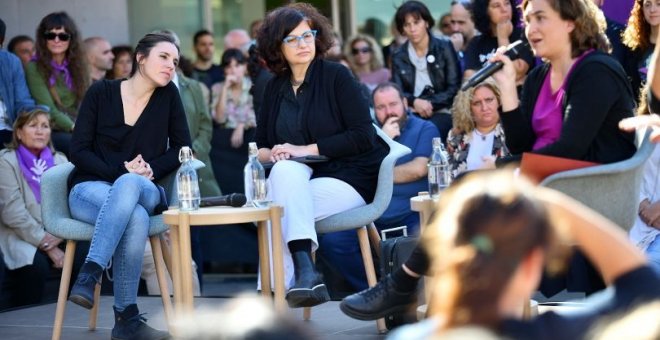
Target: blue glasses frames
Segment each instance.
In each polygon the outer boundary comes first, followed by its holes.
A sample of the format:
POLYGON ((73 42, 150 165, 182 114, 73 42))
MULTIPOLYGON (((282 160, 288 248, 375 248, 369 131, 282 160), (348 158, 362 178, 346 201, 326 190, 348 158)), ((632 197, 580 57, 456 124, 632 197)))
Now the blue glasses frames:
POLYGON ((309 30, 304 32, 299 36, 293 35, 289 35, 285 37, 282 41, 287 45, 291 47, 296 47, 300 45, 300 41, 304 41, 307 45, 314 43, 317 32, 317 30, 309 30))

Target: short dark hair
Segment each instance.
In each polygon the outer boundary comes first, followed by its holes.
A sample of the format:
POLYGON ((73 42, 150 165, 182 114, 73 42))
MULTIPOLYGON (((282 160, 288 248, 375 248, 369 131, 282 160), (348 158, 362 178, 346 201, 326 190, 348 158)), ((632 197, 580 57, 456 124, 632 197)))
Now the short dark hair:
POLYGON ((27 41, 35 43, 34 42, 34 40, 30 37, 26 35, 20 35, 13 37, 9 42, 6 49, 10 52, 14 53, 16 52, 15 50, 17 45, 27 41))
MULTIPOLYGON (((473 22, 475 23, 475 28, 480 32, 486 36, 489 37, 493 35, 493 32, 491 30, 491 20, 488 14, 488 7, 491 0, 473 0, 472 13, 473 22)), ((514 0, 509 1, 512 13, 511 20, 514 28, 519 26, 521 22, 520 19, 521 15, 519 9, 514 0)))
POLYGON ((392 88, 392 89, 396 90, 402 100, 405 98, 402 91, 401 87, 397 84, 393 82, 384 82, 377 85, 372 92, 372 99, 371 97, 372 102, 374 102, 374 98, 376 93, 382 91, 386 89, 392 88))
POLYGON ((197 44, 199 39, 204 36, 208 35, 213 36, 213 35, 209 30, 205 29, 201 29, 194 34, 193 41, 193 46, 197 44))
POLYGON ((221 58, 221 62, 220 67, 224 68, 230 65, 232 60, 234 60, 239 64, 246 64, 248 60, 247 59, 247 58, 240 49, 231 48, 224 51, 221 58))
POLYGON ((180 50, 173 36, 169 34, 159 33, 151 33, 147 34, 140 40, 135 48, 135 52, 133 56, 133 62, 132 69, 130 75, 132 76, 138 71, 139 64, 137 59, 139 55, 146 57, 148 57, 153 47, 157 44, 161 42, 168 42, 174 45, 180 54, 180 50))
POLYGON ((432 16, 427 6, 423 3, 419 1, 411 0, 413 1, 405 1, 402 5, 398 7, 395 16, 395 21, 397 29, 400 34, 404 35, 404 28, 405 20, 406 16, 411 15, 417 19, 422 18, 428 25, 429 30, 435 25, 435 21, 432 16))
POLYGON ((260 30, 257 36, 257 44, 259 53, 264 59, 269 69, 279 75, 285 74, 290 72, 288 64, 281 50, 284 38, 302 22, 306 21, 312 29, 317 31, 315 42, 315 58, 323 58, 327 50, 329 50, 334 41, 332 33, 332 27, 328 19, 320 13, 316 8, 309 4, 303 3, 295 3, 282 7, 280 7, 268 13, 260 30))

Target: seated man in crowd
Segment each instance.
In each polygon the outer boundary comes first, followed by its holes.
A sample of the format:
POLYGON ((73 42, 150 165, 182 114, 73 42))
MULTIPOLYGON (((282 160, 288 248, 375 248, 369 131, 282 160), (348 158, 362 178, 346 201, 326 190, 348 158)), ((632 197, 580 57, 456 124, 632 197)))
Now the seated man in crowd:
POLYGON ((384 83, 377 86, 372 94, 377 122, 389 137, 410 148, 413 152, 398 159, 394 171, 394 187, 391 201, 387 209, 375 223, 379 230, 407 225, 409 233, 418 233, 420 221, 418 213, 410 210, 410 198, 418 195, 419 191, 428 191, 427 164, 432 151, 432 139, 440 135, 434 124, 410 114, 407 102, 398 86, 393 83, 384 83))
POLYGON ((84 40, 88 65, 88 69, 90 73, 90 79, 94 82, 105 78, 106 72, 113 69, 113 61, 115 57, 112 51, 112 47, 109 41, 101 37, 91 37, 84 40))

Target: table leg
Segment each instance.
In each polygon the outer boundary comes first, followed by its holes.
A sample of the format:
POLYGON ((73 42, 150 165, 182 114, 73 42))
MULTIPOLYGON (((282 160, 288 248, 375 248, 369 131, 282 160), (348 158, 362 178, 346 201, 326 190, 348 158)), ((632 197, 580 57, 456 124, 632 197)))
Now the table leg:
POLYGON ((284 279, 283 258, 281 220, 281 207, 277 206, 272 206, 270 209, 270 215, 272 231, 273 263, 274 270, 275 300, 275 308, 279 311, 286 311, 286 309, 284 279))
POLYGON ((179 225, 170 225, 171 251, 172 251, 171 262, 172 271, 173 291, 175 306, 175 319, 182 315, 182 303, 183 305, 182 296, 181 267, 181 255, 179 238, 180 240, 179 225))
POLYGON ((185 213, 179 213, 179 228, 180 240, 179 238, 181 253, 180 252, 181 272, 181 277, 183 297, 183 309, 185 313, 191 313, 193 309, 193 299, 192 276, 192 265, 191 248, 189 214, 185 213))
POLYGON ((263 296, 270 299, 272 294, 270 268, 270 254, 268 232, 268 225, 267 221, 260 221, 257 223, 258 231, 258 240, 259 262, 261 278, 261 291, 263 296))

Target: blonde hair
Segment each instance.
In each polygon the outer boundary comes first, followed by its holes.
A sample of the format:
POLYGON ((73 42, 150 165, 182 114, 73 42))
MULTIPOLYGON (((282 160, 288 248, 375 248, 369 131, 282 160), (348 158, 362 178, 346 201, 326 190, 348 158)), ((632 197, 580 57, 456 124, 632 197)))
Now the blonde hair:
POLYGON ((495 94, 498 104, 498 112, 501 105, 501 92, 496 82, 491 78, 487 78, 486 80, 471 88, 465 91, 459 91, 454 100, 451 110, 453 122, 453 128, 455 132, 464 134, 472 132, 475 128, 475 124, 472 113, 471 104, 475 91, 481 87, 487 87, 495 94))
POLYGON ((372 72, 379 69, 384 67, 382 52, 378 44, 375 39, 368 35, 362 34, 357 34, 348 39, 348 43, 344 44, 344 54, 348 61, 350 66, 354 73, 357 73, 357 70, 355 62, 355 58, 352 52, 353 44, 358 41, 365 41, 370 47, 372 51, 371 56, 369 67, 370 71, 372 72))

